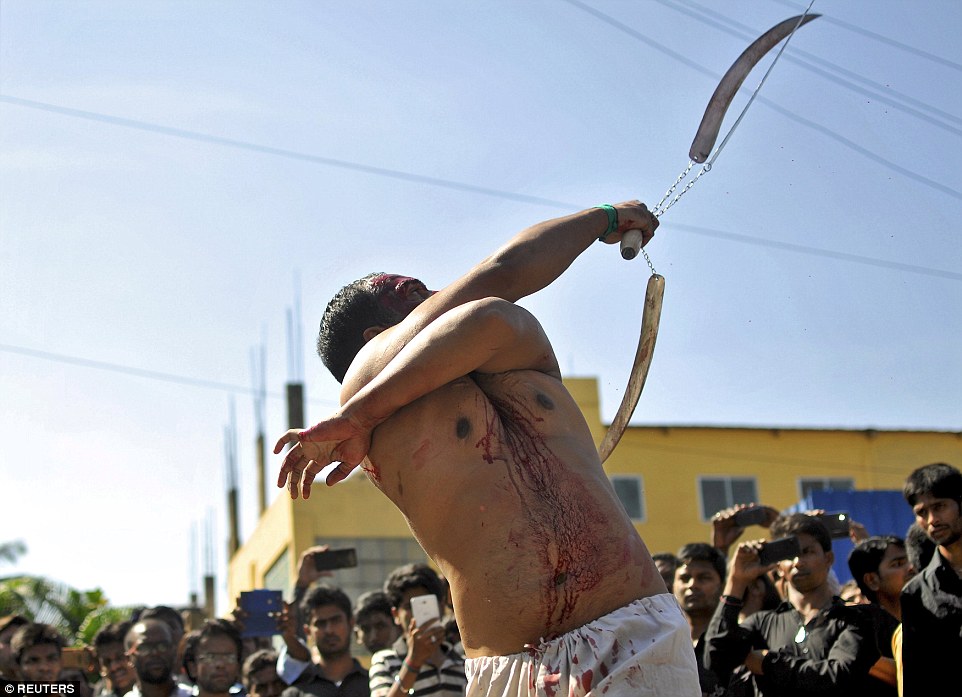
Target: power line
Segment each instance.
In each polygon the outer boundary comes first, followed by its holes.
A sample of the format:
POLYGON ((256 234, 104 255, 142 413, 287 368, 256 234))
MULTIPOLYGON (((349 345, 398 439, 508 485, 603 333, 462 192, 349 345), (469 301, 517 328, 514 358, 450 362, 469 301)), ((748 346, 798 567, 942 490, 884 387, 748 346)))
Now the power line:
POLYGON ((1 102, 88 120, 195 141, 235 148, 301 161, 418 183, 561 209, 570 209, 570 204, 549 199, 479 186, 451 180, 327 157, 306 154, 296 151, 268 146, 146 122, 24 99, 9 95, 0 95, 1 102))
MULTIPOLYGON (((962 192, 899 165, 878 155, 825 126, 799 116, 764 97, 758 95, 757 100, 789 119, 829 137, 847 148, 856 152, 873 161, 918 183, 946 194, 958 200, 962 200, 962 192)), ((702 74, 708 76, 717 81, 721 76, 606 14, 577 0, 564 0, 569 4, 577 8, 640 42, 685 64, 702 74)))
MULTIPOLYGON (((962 72, 962 65, 951 60, 916 47, 905 44, 885 36, 833 17, 823 15, 825 21, 845 29, 918 56, 958 71, 962 72)), ((800 6, 785 0, 774 0, 783 5, 798 10, 800 6)))
MULTIPOLYGON (((137 377, 207 389, 224 391, 234 394, 259 396, 257 388, 196 378, 91 359, 56 353, 25 347, 0 343, 0 352, 12 353, 34 358, 129 375, 137 377)), ((263 392, 263 396, 274 399, 287 400, 283 393, 263 392)), ((337 406, 332 400, 309 400, 310 402, 329 406, 337 406)))
MULTIPOLYGON (((869 97, 951 133, 962 136, 962 129, 946 124, 944 120, 953 121, 962 125, 962 118, 867 78, 797 47, 792 47, 786 53, 784 59, 851 91, 869 97), (850 79, 845 79, 814 66, 810 63, 817 63, 850 79), (867 85, 874 89, 866 89, 850 82, 852 80, 867 85), (919 111, 919 108, 932 113, 935 117, 919 111), (805 57, 801 60, 793 55, 805 57), (888 96, 893 94, 897 99, 888 96)), ((741 39, 751 40, 756 36, 753 29, 709 8, 691 2, 681 5, 669 0, 655 0, 661 4, 675 11, 686 15, 709 26, 741 39), (720 25, 719 20, 728 24, 731 28, 720 25)))
MULTIPOLYGON (((521 202, 558 208, 567 211, 579 210, 585 207, 580 203, 557 201, 393 170, 270 147, 128 119, 25 100, 7 95, 0 95, 0 101, 28 108, 176 137, 329 166, 351 169, 376 176, 382 176, 453 189, 521 202)), ((802 245, 776 242, 759 238, 673 222, 671 227, 704 235, 751 245, 773 247, 814 256, 833 258, 880 268, 887 268, 954 280, 962 280, 962 274, 918 265, 903 264, 856 254, 851 254, 802 245)), ((824 129, 825 134, 860 152, 864 155, 897 170, 906 177, 915 178, 921 176, 902 168, 815 123, 803 119, 760 96, 758 100, 773 109, 816 130, 824 129)), ((923 178, 923 182, 944 189, 951 195, 962 198, 962 193, 923 178)))
POLYGON ((734 233, 681 224, 673 222, 672 227, 687 231, 692 233, 722 239, 823 257, 883 268, 943 278, 962 282, 962 273, 941 270, 897 262, 870 258, 859 255, 824 249, 819 249, 797 244, 754 237, 738 233, 734 233))

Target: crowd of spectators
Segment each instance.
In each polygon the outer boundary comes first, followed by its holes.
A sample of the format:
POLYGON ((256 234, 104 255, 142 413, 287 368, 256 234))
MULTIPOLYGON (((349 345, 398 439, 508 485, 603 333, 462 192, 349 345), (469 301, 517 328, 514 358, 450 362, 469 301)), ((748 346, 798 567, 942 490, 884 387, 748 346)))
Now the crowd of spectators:
MULTIPOLYGON (((833 537, 839 537, 837 517, 821 511, 784 514, 769 506, 745 503, 719 512, 712 519, 711 541, 686 543, 677 552, 652 555, 660 573, 687 617, 704 697, 832 695, 945 695, 947 667, 962 654, 962 472, 941 462, 917 468, 906 480, 903 493, 917 520, 902 538, 890 535, 871 536, 863 526, 849 519, 841 532, 857 543, 847 560, 853 580, 841 587, 833 571, 833 537), (738 542, 752 525, 768 529, 769 538, 738 542)), ((276 612, 276 638, 243 636, 246 613, 238 606, 229 619, 214 619, 186 632, 182 615, 167 606, 148 608, 98 631, 91 647, 68 649, 56 628, 17 615, 0 618, 0 681, 73 682, 80 697, 337 697, 464 696, 466 687, 463 655, 444 580, 428 564, 409 564, 393 570, 381 589, 360 595, 355 604, 317 568, 312 556, 327 551, 317 546, 301 554, 293 600, 276 612), (412 611, 412 598, 434 596, 441 617, 419 625, 412 611)))

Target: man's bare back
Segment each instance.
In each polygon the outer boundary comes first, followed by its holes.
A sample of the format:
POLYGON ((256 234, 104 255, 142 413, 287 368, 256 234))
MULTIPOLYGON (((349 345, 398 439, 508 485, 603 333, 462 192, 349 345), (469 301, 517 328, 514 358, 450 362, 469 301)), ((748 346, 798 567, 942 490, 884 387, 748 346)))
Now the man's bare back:
POLYGON ((528 370, 460 378, 404 407, 375 429, 367 470, 374 483, 402 510, 420 543, 450 581, 463 645, 468 656, 516 654, 526 645, 564 633, 640 597, 666 591, 661 578, 603 472, 588 427, 575 403, 557 378, 528 370))

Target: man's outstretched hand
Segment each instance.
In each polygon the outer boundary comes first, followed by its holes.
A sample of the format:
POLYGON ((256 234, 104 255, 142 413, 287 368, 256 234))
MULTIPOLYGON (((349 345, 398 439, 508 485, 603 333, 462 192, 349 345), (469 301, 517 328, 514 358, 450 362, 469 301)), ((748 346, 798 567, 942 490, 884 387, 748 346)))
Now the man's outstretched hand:
POLYGON ((279 454, 286 444, 294 444, 283 460, 277 482, 279 488, 288 487, 292 499, 297 499, 299 491, 305 500, 309 497, 313 481, 321 472, 327 485, 331 486, 345 479, 365 458, 370 447, 371 431, 345 415, 336 415, 308 429, 291 429, 278 440, 274 448, 274 454, 279 454))

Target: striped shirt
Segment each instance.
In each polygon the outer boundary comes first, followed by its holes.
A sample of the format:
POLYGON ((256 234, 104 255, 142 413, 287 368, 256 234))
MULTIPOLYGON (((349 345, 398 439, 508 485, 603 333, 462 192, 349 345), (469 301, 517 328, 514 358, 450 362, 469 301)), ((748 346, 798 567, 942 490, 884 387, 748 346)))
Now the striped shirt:
MULTIPOLYGON (((445 652, 445 658, 439 667, 426 663, 420 667, 412 692, 415 697, 429 696, 438 697, 464 697, 467 683, 464 667, 464 658, 457 649, 450 644, 444 643, 441 650, 445 652)), ((402 636, 391 648, 376 652, 372 657, 369 678, 371 697, 385 697, 390 691, 395 682, 395 676, 399 675, 403 661, 407 653, 407 644, 402 636)))

